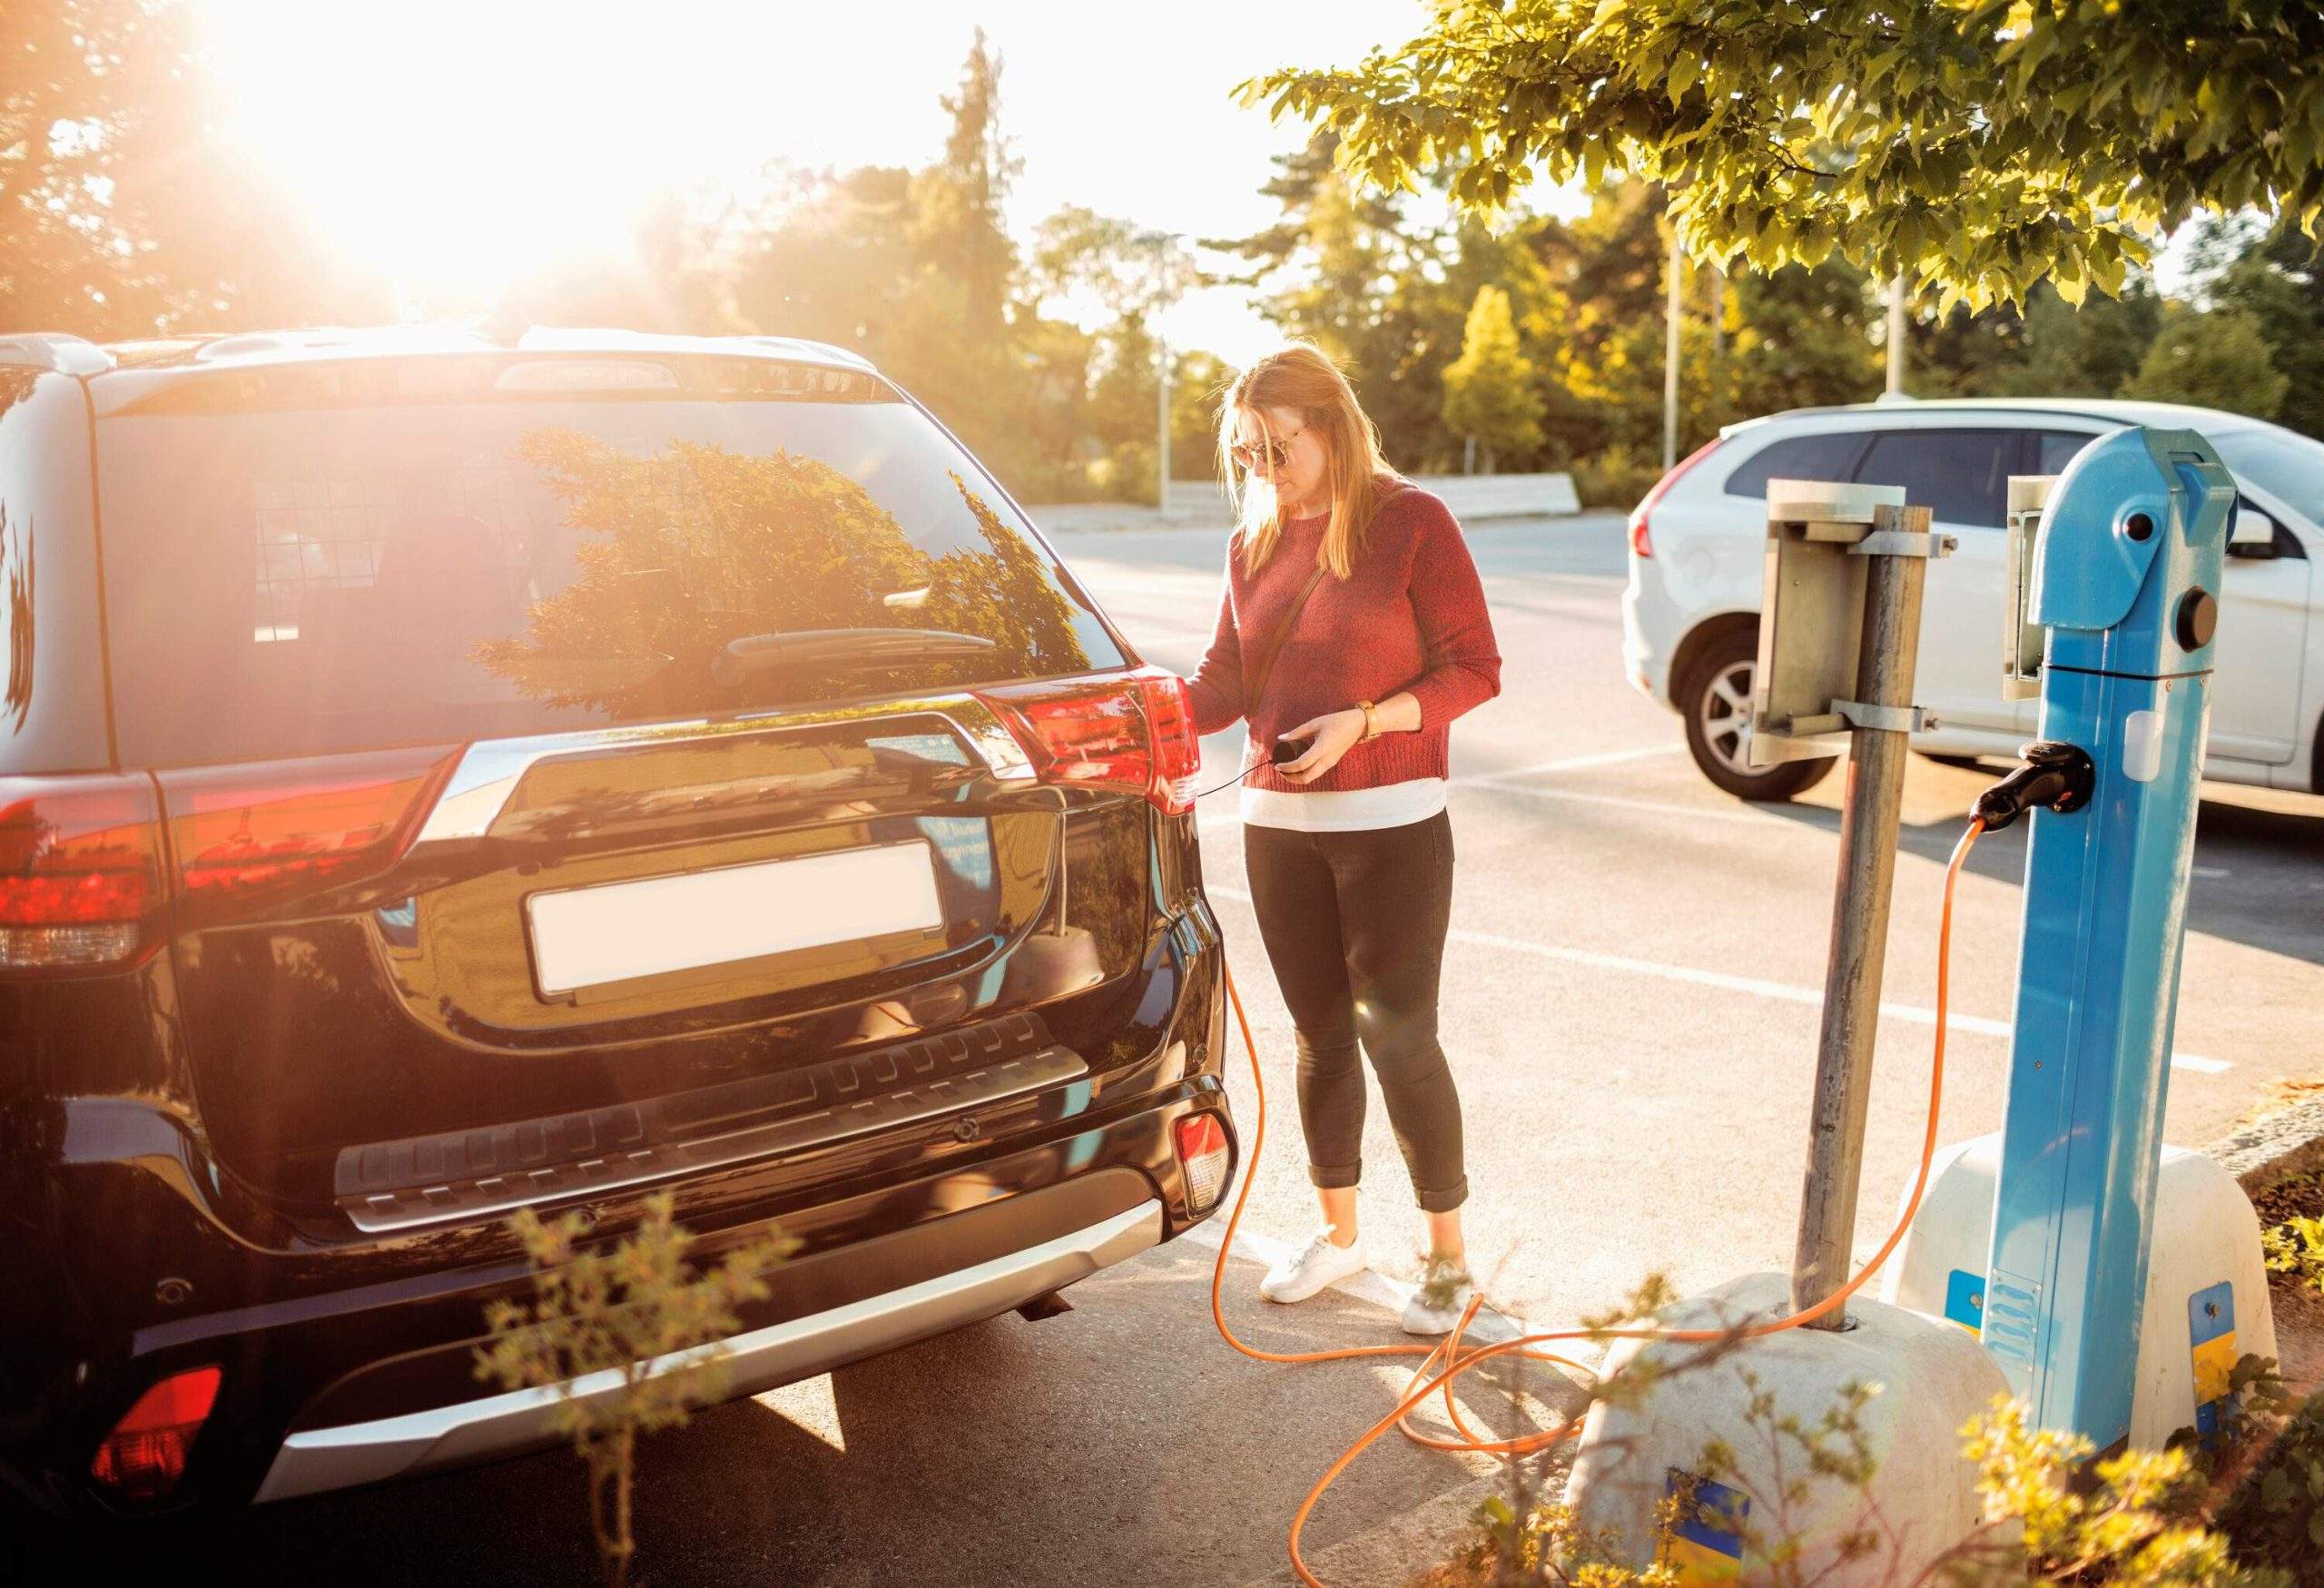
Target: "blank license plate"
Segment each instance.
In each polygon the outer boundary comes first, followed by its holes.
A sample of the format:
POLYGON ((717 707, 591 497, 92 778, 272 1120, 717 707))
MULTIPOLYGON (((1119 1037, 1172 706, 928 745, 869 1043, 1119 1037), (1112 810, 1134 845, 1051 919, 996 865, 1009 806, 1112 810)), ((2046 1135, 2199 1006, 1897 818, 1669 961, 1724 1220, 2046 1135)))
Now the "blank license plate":
POLYGON ((564 993, 612 982, 942 926, 931 849, 923 843, 909 843, 532 895, 527 902, 539 985, 545 993, 564 993))

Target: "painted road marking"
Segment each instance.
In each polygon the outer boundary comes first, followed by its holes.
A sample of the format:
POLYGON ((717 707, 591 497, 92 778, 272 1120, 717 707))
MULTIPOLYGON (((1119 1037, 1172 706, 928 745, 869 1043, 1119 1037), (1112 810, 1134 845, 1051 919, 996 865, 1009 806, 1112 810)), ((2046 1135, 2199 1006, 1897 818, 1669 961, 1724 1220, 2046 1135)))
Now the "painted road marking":
MULTIPOLYGON (((1597 969, 1641 975, 1818 1008, 1824 1003, 1823 990, 1558 945, 1455 927, 1448 933, 1453 941, 1597 969)), ((2012 1022, 1956 1013, 1947 1016, 1948 1029, 2004 1039, 2012 1033, 2012 1022)), ((1935 1025, 1935 1011, 1920 1006, 1884 1001, 1879 1007, 1883 1016, 1925 1026, 1935 1025)), ((2221 1074, 2233 1068, 2229 1061, 2174 1052, 2171 1068, 2205 1074, 2221 1074)), ((1249 893, 1217 883, 1206 883, 1204 892, 1249 903, 1249 893)))
POLYGON ((1560 800, 1697 819, 1748 824, 1766 831, 1779 827, 1822 835, 1823 830, 1758 813, 1686 804, 1505 782, 1502 774, 1453 780, 1465 786, 1546 799, 1560 800))
POLYGON ((1583 770, 1676 754, 1685 747, 1681 745, 1669 745, 1575 755, 1546 761, 1501 772, 1459 775, 1449 780, 1452 784, 1496 786, 1520 777, 1583 770))

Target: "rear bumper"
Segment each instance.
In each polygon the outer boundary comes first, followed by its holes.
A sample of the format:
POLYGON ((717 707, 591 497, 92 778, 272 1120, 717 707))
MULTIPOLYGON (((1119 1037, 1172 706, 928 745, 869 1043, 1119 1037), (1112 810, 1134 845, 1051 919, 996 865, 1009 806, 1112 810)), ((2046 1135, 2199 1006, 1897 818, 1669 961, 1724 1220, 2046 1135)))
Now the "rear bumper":
POLYGON ((1683 635, 1685 619, 1667 593, 1659 570, 1634 554, 1629 559, 1629 576, 1621 601, 1622 628, 1621 656, 1624 676, 1633 688, 1666 708, 1673 707, 1670 661, 1683 635))
MULTIPOLYGON (((148 1386, 173 1373, 213 1364, 223 1370, 216 1409, 193 1444, 184 1479, 170 1500, 140 1510, 216 1509, 486 1458, 539 1442, 523 1407, 493 1403, 474 1375, 487 1305, 530 1293, 529 1273, 498 1218, 329 1240, 256 1208, 211 1166, 193 1133, 152 1109, 107 1100, 67 1100, 12 1129, 0 1106, 0 1142, 31 1140, 20 1185, 0 1173, 0 1230, 26 1223, 17 1326, 0 1330, 0 1479, 52 1512, 101 1517, 123 1511, 90 1480, 91 1459, 106 1432, 148 1386)), ((1216 926, 1197 905, 1151 946, 1149 975, 1119 987, 1110 1029, 1143 1055, 1074 1080, 872 1137, 587 1197, 596 1238, 615 1239, 640 1218, 648 1190, 667 1189, 704 1263, 779 1228, 800 1245, 770 1278, 773 1294, 739 1316, 751 1359, 733 1381, 737 1394, 802 1377, 1016 1306, 1181 1232, 1206 1216, 1189 1207, 1173 1127, 1196 1110, 1230 1119, 1221 1078, 1226 1011, 1216 926)))
MULTIPOLYGON (((1008 1310, 1154 1247, 1165 1238, 1164 1205, 1152 1198, 1137 1206, 1034 1246, 931 1278, 735 1336, 723 1344, 728 1394, 740 1396, 791 1382, 1008 1310)), ((621 1375, 610 1369, 556 1387, 506 1393, 400 1415, 290 1433, 254 1497, 261 1504, 485 1461, 557 1443, 555 1415, 563 1397, 596 1401, 619 1392, 621 1375)), ((655 1359, 647 1372, 657 1375, 697 1365, 704 1353, 683 1353, 655 1359)))

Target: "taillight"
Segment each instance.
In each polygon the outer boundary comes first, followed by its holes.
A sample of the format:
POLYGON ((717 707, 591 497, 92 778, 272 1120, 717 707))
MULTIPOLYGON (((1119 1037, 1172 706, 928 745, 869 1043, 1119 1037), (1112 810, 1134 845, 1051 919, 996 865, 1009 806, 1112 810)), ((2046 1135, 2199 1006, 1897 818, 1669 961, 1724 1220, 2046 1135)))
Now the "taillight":
POLYGON ((133 957, 148 939, 147 929, 167 902, 157 804, 152 782, 137 775, 0 778, 0 970, 117 964, 133 957))
POLYGON ((1722 438, 1715 438, 1674 465, 1652 488, 1633 511, 1628 524, 1630 550, 1639 557, 1652 557, 1649 519, 1652 509, 1686 473, 1721 444, 1722 438))
POLYGON ((1201 761, 1199 737, 1195 727, 1192 705, 1185 681, 1173 674, 1141 675, 1140 681, 1155 747, 1155 771, 1149 798, 1167 814, 1182 814, 1193 809, 1201 761))
POLYGON ((222 1376, 220 1367, 211 1366, 175 1374, 153 1385, 119 1421, 98 1449, 90 1471, 97 1483, 126 1498, 149 1501, 169 1494, 182 1477, 190 1447, 214 1406, 222 1376))
POLYGON ((1036 774, 1044 784, 1118 788, 1137 792, 1164 811, 1179 814, 1191 808, 1200 751, 1183 682, 1168 675, 1141 673, 1094 681, 997 688, 978 694, 1000 715, 1026 751, 1036 774))
POLYGON ((180 883, 190 901, 240 901, 285 889, 349 883, 384 869, 400 854, 424 806, 448 772, 454 753, 441 746, 416 751, 374 753, 299 761, 164 772, 159 775, 180 883))
POLYGON ((1189 1210, 1199 1214, 1216 1205, 1226 1188, 1230 1164, 1230 1152, 1225 1129, 1217 1114, 1201 1111, 1178 1119, 1175 1127, 1177 1153, 1185 1170, 1189 1210))

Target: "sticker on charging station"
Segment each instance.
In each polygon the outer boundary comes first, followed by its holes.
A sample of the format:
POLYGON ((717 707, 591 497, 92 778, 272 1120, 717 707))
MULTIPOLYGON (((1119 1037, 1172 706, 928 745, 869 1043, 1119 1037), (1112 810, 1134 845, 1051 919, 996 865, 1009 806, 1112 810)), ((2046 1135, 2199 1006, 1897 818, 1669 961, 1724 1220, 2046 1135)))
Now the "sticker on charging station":
POLYGON ((1741 1573, 1744 1524, 1751 1504, 1748 1495, 1715 1481, 1676 1468, 1666 1469, 1666 1499, 1674 1503, 1674 1514, 1657 1552, 1656 1566, 1669 1569, 1679 1588, 1694 1588, 1737 1583, 1741 1573))
POLYGON ((2197 1431, 2206 1437, 2217 1432, 2229 1394, 2237 1358, 2232 1284, 2225 1280, 2194 1293, 2189 1300, 2189 1314, 2197 1431))
POLYGON ((1955 1269, 1948 1276, 1944 1317, 1965 1327, 1974 1334, 1980 1333, 1983 1326, 1984 1278, 1984 1274, 1955 1269))

